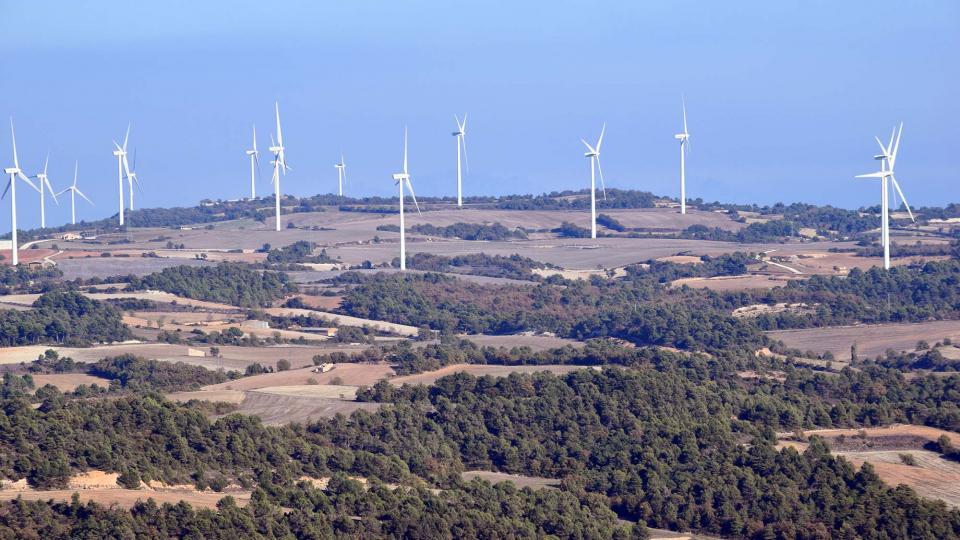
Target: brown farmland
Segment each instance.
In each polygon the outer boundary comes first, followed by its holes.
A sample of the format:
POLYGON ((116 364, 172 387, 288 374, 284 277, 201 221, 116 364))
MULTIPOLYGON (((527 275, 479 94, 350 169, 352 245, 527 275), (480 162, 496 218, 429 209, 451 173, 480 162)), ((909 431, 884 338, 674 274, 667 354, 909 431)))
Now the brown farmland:
POLYGON ((783 341, 786 346, 804 351, 811 350, 819 353, 829 351, 839 359, 849 359, 851 345, 856 342, 859 356, 871 358, 882 354, 888 349, 903 351, 913 351, 918 341, 925 340, 931 345, 948 337, 955 341, 960 340, 960 321, 931 321, 920 323, 907 323, 820 328, 767 332, 771 338, 783 341))

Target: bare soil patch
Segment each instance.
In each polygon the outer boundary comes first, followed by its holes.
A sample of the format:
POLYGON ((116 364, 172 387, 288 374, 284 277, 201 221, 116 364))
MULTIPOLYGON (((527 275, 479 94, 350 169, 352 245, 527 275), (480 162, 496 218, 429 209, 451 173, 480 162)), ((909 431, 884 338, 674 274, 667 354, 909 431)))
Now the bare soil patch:
POLYGON ((871 463, 881 479, 888 484, 894 486, 903 484, 912 488, 923 497, 942 500, 952 507, 960 507, 960 463, 942 458, 938 453, 922 450, 895 450, 891 451, 841 452, 836 454, 842 456, 856 466, 860 466, 864 463, 871 463), (901 454, 912 455, 916 465, 907 465, 900 459, 901 454))
POLYGON ((918 341, 923 340, 933 344, 947 337, 955 341, 960 340, 960 321, 930 321, 921 323, 902 323, 875 325, 864 325, 767 332, 771 338, 783 341, 786 346, 803 350, 812 350, 819 353, 830 351, 838 358, 845 359, 850 358, 850 348, 853 343, 857 344, 859 356, 871 358, 882 354, 888 349, 903 351, 913 351, 918 341))
POLYGON ((373 411, 379 408, 381 404, 322 398, 281 395, 256 391, 247 392, 246 397, 240 405, 236 412, 242 414, 259 417, 267 425, 281 425, 295 422, 306 423, 324 418, 331 418, 337 414, 343 414, 348 416, 353 412, 360 409, 373 411))
POLYGON ((215 509, 219 501, 226 496, 230 496, 234 498, 239 506, 244 506, 249 502, 251 493, 247 491, 239 491, 226 493, 189 491, 183 490, 155 491, 118 488, 69 490, 0 491, 0 501, 8 501, 18 499, 41 501, 53 500, 69 502, 75 492, 82 503, 93 501, 105 506, 117 505, 122 508, 132 508, 136 502, 152 499, 159 504, 167 503, 174 504, 185 502, 196 508, 215 509))
POLYGON ((721 276, 706 278, 702 277, 692 278, 683 278, 675 280, 669 284, 673 287, 679 287, 685 285, 692 288, 701 288, 724 292, 751 289, 768 289, 779 286, 784 286, 790 281, 798 278, 785 275, 772 275, 749 274, 734 276, 721 276))
POLYGON ((36 388, 40 388, 48 384, 55 386, 62 392, 71 392, 81 385, 91 385, 95 384, 101 387, 108 387, 111 380, 86 374, 76 373, 66 373, 64 374, 33 374, 32 377, 36 388))
POLYGON ((318 385, 329 385, 333 379, 340 378, 340 384, 351 386, 372 385, 378 381, 394 374, 393 370, 389 365, 381 363, 341 363, 335 365, 334 369, 325 373, 315 373, 311 367, 252 376, 204 387, 204 390, 252 390, 270 387, 297 386, 308 385, 310 380, 316 381, 318 385))
POLYGON ((438 379, 451 374, 462 372, 477 376, 491 375, 497 377, 507 376, 512 373, 534 373, 544 371, 549 371, 555 374, 563 374, 580 369, 588 369, 584 366, 566 365, 510 366, 501 365, 456 364, 447 366, 438 370, 394 378, 389 381, 393 384, 399 386, 403 384, 432 384, 438 379))
POLYGON ((545 489, 556 489, 560 484, 560 480, 547 478, 520 475, 497 472, 475 470, 461 472, 461 476, 466 482, 475 478, 479 478, 494 484, 501 482, 512 482, 516 487, 521 489, 527 487, 534 490, 545 489))

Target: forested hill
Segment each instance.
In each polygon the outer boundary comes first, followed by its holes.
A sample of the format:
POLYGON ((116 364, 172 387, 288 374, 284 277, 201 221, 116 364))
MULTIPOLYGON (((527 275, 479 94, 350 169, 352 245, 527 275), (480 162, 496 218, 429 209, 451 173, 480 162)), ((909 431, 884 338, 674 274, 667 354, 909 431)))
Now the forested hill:
POLYGON ((121 322, 121 312, 108 304, 91 299, 77 292, 67 291, 54 291, 41 295, 33 304, 34 309, 25 311, 0 309, 0 346, 10 346, 43 343, 66 345, 88 345, 99 342, 123 341, 132 337, 130 330, 121 322))

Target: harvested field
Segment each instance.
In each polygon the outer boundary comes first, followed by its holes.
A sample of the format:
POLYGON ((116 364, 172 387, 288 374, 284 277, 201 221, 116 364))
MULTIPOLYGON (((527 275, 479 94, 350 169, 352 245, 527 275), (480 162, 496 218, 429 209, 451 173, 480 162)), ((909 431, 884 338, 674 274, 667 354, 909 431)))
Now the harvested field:
POLYGON ((81 503, 96 502, 104 506, 116 505, 122 508, 132 508, 137 501, 145 501, 151 498, 159 504, 167 503, 174 504, 185 502, 196 508, 216 509, 217 504, 222 498, 229 496, 233 497, 239 506, 244 506, 249 502, 251 491, 237 491, 220 493, 214 492, 198 492, 194 490, 167 490, 163 491, 136 489, 117 488, 70 490, 54 490, 0 491, 0 501, 8 501, 17 499, 45 501, 50 500, 69 502, 74 493, 78 493, 81 503))
POLYGON ((479 377, 486 375, 491 375, 497 377, 507 376, 512 373, 534 373, 544 371, 549 371, 555 374, 563 374, 580 369, 590 369, 584 366, 566 365, 511 366, 500 365, 461 364, 454 364, 434 371, 398 377, 390 379, 391 383, 398 386, 405 384, 423 384, 428 385, 432 384, 438 379, 451 374, 462 372, 479 377))
POLYGON ((31 362, 48 349, 56 350, 61 356, 66 356, 80 362, 96 362, 105 357, 129 354, 169 362, 178 362, 205 367, 209 369, 242 370, 254 362, 275 367, 278 359, 287 359, 295 367, 313 365, 312 356, 340 352, 360 352, 370 345, 343 345, 329 346, 307 345, 279 345, 260 347, 249 347, 220 345, 220 357, 210 357, 208 347, 152 343, 124 343, 83 348, 60 347, 43 345, 0 348, 0 364, 31 362), (205 352, 207 356, 188 356, 188 348, 205 352))
MULTIPOLYGON (((884 427, 828 429, 806 430, 802 432, 807 437, 815 435, 832 438, 840 436, 854 437, 861 433, 865 433, 867 437, 874 438, 897 437, 917 437, 930 441, 934 441, 945 434, 955 446, 960 446, 960 434, 926 426, 897 424, 884 427)), ((788 437, 794 435, 791 433, 781 433, 779 437, 788 437)))
POLYGON ((70 252, 68 251, 56 258, 58 268, 63 270, 65 280, 96 277, 101 279, 113 276, 133 274, 141 276, 160 271, 166 268, 183 265, 196 266, 210 265, 214 263, 193 259, 168 259, 148 257, 111 257, 107 258, 97 257, 68 259, 70 252))
POLYGON ((381 405, 376 403, 367 403, 335 399, 304 397, 281 395, 250 390, 236 412, 244 415, 257 416, 267 425, 282 425, 296 422, 305 423, 325 418, 330 418, 338 414, 343 414, 348 416, 353 412, 361 409, 371 411, 378 409, 381 405))
POLYGON ((895 450, 891 451, 843 452, 836 453, 858 467, 867 462, 872 464, 878 475, 883 481, 892 486, 903 484, 912 488, 921 496, 932 499, 939 499, 956 508, 960 507, 960 463, 942 458, 938 453, 924 450, 895 450), (911 455, 915 461, 915 465, 906 465, 900 458, 901 453, 911 455))
POLYGON ((463 338, 475 343, 479 346, 503 347, 508 349, 516 347, 528 347, 535 351, 540 351, 558 348, 568 345, 576 347, 580 347, 584 346, 584 342, 552 336, 536 335, 486 335, 482 334, 472 335, 461 334, 459 337, 463 338))
POLYGON ((36 388, 40 388, 46 385, 53 385, 62 392, 71 392, 81 385, 91 385, 96 384, 102 388, 110 386, 110 380, 104 378, 78 373, 67 373, 63 374, 31 374, 36 388))
POLYGON ((357 386, 308 384, 308 385, 275 386, 259 388, 255 392, 286 396, 310 398, 337 399, 342 400, 352 401, 356 399, 357 386))
POLYGON ((264 310, 267 314, 278 316, 312 316, 329 321, 338 325, 363 327, 364 326, 369 326, 382 329, 386 331, 405 336, 413 336, 417 335, 418 331, 416 327, 388 322, 365 319, 332 313, 312 310, 308 309, 286 308, 268 308, 264 310))
POLYGON ((779 286, 784 286, 790 281, 798 278, 780 274, 776 275, 770 275, 748 274, 750 275, 722 276, 706 278, 685 278, 674 280, 669 284, 673 287, 679 287, 685 285, 692 288, 700 288, 723 292, 750 289, 768 289, 779 286))
POLYGON ((246 392, 238 390, 202 390, 198 391, 194 391, 176 392, 165 395, 169 400, 183 403, 192 400, 229 403, 238 405, 246 398, 246 392))
POLYGON ((782 341, 786 346, 803 350, 812 350, 819 353, 830 351, 836 358, 849 359, 851 345, 856 342, 859 356, 872 358, 883 353, 888 349, 903 351, 913 351, 918 341, 925 340, 931 345, 947 337, 955 341, 960 340, 960 321, 932 321, 920 323, 905 323, 819 328, 767 332, 768 337, 782 341))
POLYGON ((560 484, 560 480, 540 477, 536 477, 504 473, 496 472, 474 470, 476 471, 465 471, 460 475, 466 482, 475 478, 479 478, 494 484, 502 482, 512 482, 516 487, 520 489, 528 487, 534 490, 545 489, 556 489, 560 484))
POLYGON ((206 386, 203 390, 251 390, 272 387, 307 385, 311 379, 315 381, 320 385, 329 385, 333 379, 340 378, 340 384, 351 386, 371 386, 381 379, 386 378, 394 374, 393 370, 388 364, 356 363, 341 363, 335 365, 334 369, 325 373, 314 373, 311 368, 295 369, 246 377, 232 381, 206 386))

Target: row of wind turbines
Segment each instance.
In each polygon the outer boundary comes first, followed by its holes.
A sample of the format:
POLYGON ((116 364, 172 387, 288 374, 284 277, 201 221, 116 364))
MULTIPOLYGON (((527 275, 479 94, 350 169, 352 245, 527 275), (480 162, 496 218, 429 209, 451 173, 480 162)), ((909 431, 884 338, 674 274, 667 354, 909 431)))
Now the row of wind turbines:
MULTIPOLYGON (((69 191, 71 195, 71 220, 76 225, 75 199, 77 194, 92 205, 91 200, 77 188, 78 164, 75 164, 74 184, 55 194, 47 174, 48 156, 42 172, 30 177, 26 176, 19 166, 13 120, 11 120, 14 166, 4 169, 10 177, 2 197, 9 191, 11 195, 12 261, 14 265, 18 264, 18 254, 16 216, 16 181, 21 180, 40 193, 41 227, 45 227, 45 192, 49 192, 59 206, 57 196, 69 191), (29 178, 37 179, 36 185, 29 178)), ((893 172, 903 127, 902 122, 898 131, 895 127, 887 146, 876 138, 882 152, 874 158, 881 161, 881 171, 858 176, 858 178, 877 178, 881 180, 881 241, 884 251, 884 268, 890 268, 888 179, 892 183, 907 209, 911 220, 915 220, 893 172)), ((275 101, 275 135, 271 134, 271 145, 267 148, 274 158, 270 162, 273 167, 271 182, 274 188, 275 230, 281 231, 281 180, 291 168, 287 162, 280 118, 279 103, 275 101)), ((117 158, 118 176, 118 222, 123 227, 125 210, 124 181, 128 184, 129 209, 134 210, 134 185, 140 186, 136 173, 136 151, 133 157, 133 167, 128 160, 128 146, 130 131, 129 124, 122 145, 114 141, 113 155, 117 158)), ((587 151, 583 154, 590 162, 591 239, 597 238, 596 185, 597 172, 600 179, 602 197, 606 200, 605 183, 600 159, 600 155, 606 127, 604 122, 595 146, 581 139, 587 151)), ((400 249, 400 267, 405 270, 405 221, 404 206, 405 192, 408 190, 419 215, 420 211, 413 189, 408 168, 408 136, 404 127, 403 171, 392 176, 399 189, 400 249)), ((456 139, 457 175, 456 179, 457 207, 462 208, 462 181, 464 168, 469 169, 466 144, 467 114, 462 118, 454 114, 457 130, 451 133, 456 139)), ((683 131, 674 135, 680 146, 680 214, 686 214, 685 160, 690 148, 690 134, 688 129, 685 99, 681 99, 683 131)), ((250 161, 250 198, 256 199, 256 181, 259 169, 259 151, 257 147, 256 125, 253 125, 253 146, 245 152, 250 161)), ((334 164, 338 174, 338 195, 343 197, 343 189, 346 178, 346 165, 342 153, 340 161, 334 164)))

